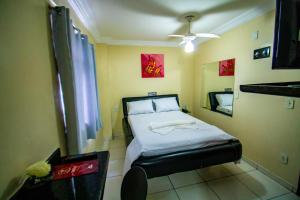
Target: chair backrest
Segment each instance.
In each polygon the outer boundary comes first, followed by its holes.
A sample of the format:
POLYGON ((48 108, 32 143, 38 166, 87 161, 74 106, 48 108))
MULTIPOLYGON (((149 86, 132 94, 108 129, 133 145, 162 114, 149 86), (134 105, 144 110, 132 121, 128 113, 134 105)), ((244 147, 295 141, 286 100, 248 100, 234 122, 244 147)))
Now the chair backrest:
POLYGON ((146 173, 143 168, 139 167, 132 167, 126 174, 122 182, 121 191, 121 200, 146 200, 148 186, 147 181, 147 177, 146 173))

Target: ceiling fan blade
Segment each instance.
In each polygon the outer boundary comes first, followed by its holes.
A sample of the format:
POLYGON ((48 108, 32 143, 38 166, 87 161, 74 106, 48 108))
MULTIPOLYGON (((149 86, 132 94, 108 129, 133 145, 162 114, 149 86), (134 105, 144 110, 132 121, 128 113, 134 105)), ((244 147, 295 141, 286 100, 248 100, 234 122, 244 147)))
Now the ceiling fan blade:
POLYGON ((182 38, 186 36, 182 35, 179 35, 171 34, 167 36, 170 37, 177 37, 182 38))
POLYGON ((220 38, 220 36, 215 34, 209 33, 196 33, 196 35, 195 33, 196 37, 209 38, 220 38))
POLYGON ((244 9, 249 9, 253 7, 253 5, 257 5, 263 1, 259 0, 252 0, 250 1, 235 1, 227 2, 227 4, 224 0, 225 3, 220 4, 214 7, 209 8, 201 12, 200 13, 201 17, 202 16, 210 14, 220 13, 227 12, 244 9))
POLYGON ((124 8, 128 10, 133 11, 137 13, 140 13, 149 15, 154 16, 171 17, 178 16, 179 13, 165 2, 165 3, 162 1, 151 1, 143 0, 139 1, 133 0, 128 0, 126 1, 119 1, 118 4, 122 6, 124 8))
POLYGON ((187 29, 187 25, 185 24, 181 24, 179 25, 178 25, 177 29, 172 32, 173 33, 168 36, 170 37, 177 38, 181 38, 185 37, 184 33, 185 34, 187 29))
POLYGON ((186 43, 186 41, 184 40, 182 41, 178 44, 180 46, 186 43))

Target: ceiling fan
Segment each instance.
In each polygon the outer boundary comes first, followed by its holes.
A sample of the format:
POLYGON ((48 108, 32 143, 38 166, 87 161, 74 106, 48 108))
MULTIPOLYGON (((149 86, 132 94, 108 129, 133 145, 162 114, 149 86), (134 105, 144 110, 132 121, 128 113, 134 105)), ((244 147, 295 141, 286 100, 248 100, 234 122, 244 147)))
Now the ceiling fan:
POLYGON ((179 46, 186 44, 185 47, 185 51, 188 53, 194 51, 194 44, 191 42, 199 38, 220 38, 220 36, 215 34, 209 33, 192 33, 191 30, 191 23, 194 17, 196 16, 192 15, 189 15, 184 18, 187 20, 188 24, 188 32, 184 35, 177 35, 171 34, 167 36, 172 37, 182 38, 182 40, 179 44, 179 46))

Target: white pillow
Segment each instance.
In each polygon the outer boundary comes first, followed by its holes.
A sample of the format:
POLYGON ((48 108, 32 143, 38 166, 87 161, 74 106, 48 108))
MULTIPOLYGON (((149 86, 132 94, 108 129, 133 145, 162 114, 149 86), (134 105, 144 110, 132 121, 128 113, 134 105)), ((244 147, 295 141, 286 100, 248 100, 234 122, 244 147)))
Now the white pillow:
POLYGON ((233 100, 233 94, 216 94, 216 98, 220 106, 232 106, 233 100))
POLYGON ((167 97, 169 98, 165 98, 153 99, 154 105, 155 103, 156 112, 174 111, 176 111, 180 110, 180 109, 175 97, 167 97))
POLYGON ((127 107, 128 115, 140 114, 147 113, 153 113, 154 111, 153 107, 152 100, 140 100, 142 101, 137 101, 127 102, 127 107))

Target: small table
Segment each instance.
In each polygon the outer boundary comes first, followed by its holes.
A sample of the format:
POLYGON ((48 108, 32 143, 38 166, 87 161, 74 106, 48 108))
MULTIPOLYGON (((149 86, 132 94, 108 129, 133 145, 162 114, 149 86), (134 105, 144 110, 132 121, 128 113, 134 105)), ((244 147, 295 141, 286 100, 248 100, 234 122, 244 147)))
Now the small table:
POLYGON ((66 163, 82 161, 86 160, 99 159, 99 169, 97 173, 88 174, 75 177, 57 180, 53 180, 33 185, 30 180, 27 180, 20 190, 12 197, 13 200, 17 199, 28 199, 32 200, 39 199, 48 200, 52 199, 59 200, 98 200, 103 198, 105 184, 109 158, 109 151, 95 152, 86 154, 82 154, 74 156, 61 157, 59 148, 51 156, 48 160, 49 164, 54 165, 66 163))

